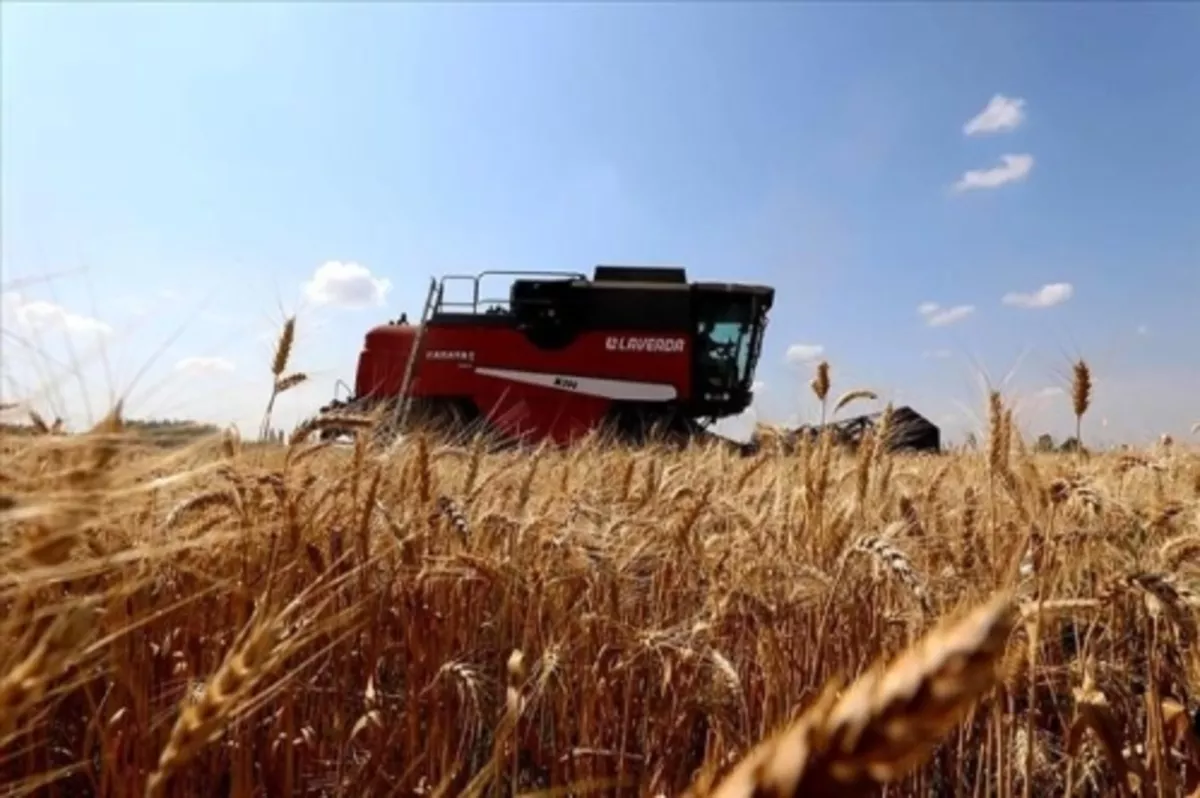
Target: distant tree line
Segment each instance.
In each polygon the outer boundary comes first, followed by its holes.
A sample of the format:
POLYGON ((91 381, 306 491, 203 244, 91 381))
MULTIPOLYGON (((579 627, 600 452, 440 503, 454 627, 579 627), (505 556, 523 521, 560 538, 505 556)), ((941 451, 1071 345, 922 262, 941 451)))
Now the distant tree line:
MULTIPOLYGON (((126 430, 159 445, 169 446, 186 443, 199 438, 217 433, 220 429, 215 425, 186 420, 168 419, 122 419, 126 430)), ((56 419, 51 424, 39 418, 25 423, 0 423, 0 433, 12 435, 61 434, 71 434, 75 431, 67 428, 60 419, 56 419)))
MULTIPOLYGON (((1037 438, 1034 448, 1036 452, 1051 453, 1055 452, 1066 453, 1076 452, 1080 450, 1079 440, 1074 436, 1067 437, 1058 445, 1050 434, 1042 434, 1037 438)), ((963 445, 966 450, 977 451, 980 446, 978 439, 974 433, 968 433, 963 445)))
POLYGON ((1080 442, 1076 437, 1072 436, 1065 439, 1061 444, 1056 446, 1055 442, 1052 436, 1048 434, 1043 434, 1038 437, 1035 447, 1036 451, 1043 452, 1077 452, 1080 448, 1080 442))
MULTIPOLYGON (((166 447, 185 445, 201 438, 219 433, 221 428, 213 424, 184 419, 128 419, 122 419, 126 429, 153 444, 166 447)), ((65 434, 74 433, 58 418, 52 423, 39 418, 23 422, 0 422, 0 434, 10 435, 65 434)), ((287 434, 283 429, 267 429, 262 442, 280 444, 285 441, 287 434)))

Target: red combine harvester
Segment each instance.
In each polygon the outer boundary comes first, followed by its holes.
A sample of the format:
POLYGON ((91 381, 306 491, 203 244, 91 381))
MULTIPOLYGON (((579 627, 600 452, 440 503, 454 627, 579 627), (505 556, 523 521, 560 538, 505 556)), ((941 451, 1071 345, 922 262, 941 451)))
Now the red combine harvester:
MULTIPOLYGON (((370 412, 384 405, 400 422, 397 431, 431 423, 445 430, 485 430, 509 441, 569 443, 601 427, 611 430, 624 439, 642 440, 652 431, 679 439, 710 435, 701 424, 740 413, 752 403, 752 385, 775 289, 765 286, 689 281, 683 268, 597 266, 591 279, 580 273, 485 272, 478 275, 448 275, 433 283, 422 322, 410 325, 404 318, 369 330, 359 357, 353 395, 325 406, 321 413, 370 412), (507 278, 512 281, 506 299, 481 298, 484 278, 507 278), (464 287, 470 295, 458 302, 447 300, 448 290, 464 287)), ((324 437, 341 435, 344 431, 327 427, 324 437)))

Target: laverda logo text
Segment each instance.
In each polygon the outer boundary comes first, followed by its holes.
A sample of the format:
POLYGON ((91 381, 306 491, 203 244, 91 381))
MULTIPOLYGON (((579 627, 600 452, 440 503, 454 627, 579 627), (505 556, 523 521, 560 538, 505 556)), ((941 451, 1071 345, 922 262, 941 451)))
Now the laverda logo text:
POLYGON ((606 347, 607 351, 626 352, 672 353, 680 353, 684 351, 685 343, 684 338, 650 337, 633 337, 611 336, 606 339, 606 347))

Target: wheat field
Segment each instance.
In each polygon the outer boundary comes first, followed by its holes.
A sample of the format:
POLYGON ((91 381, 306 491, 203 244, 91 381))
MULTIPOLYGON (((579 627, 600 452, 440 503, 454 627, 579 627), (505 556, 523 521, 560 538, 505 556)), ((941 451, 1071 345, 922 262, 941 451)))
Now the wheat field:
MULTIPOLYGON (((303 428, 286 445, 245 445, 229 433, 173 450, 146 445, 112 413, 87 434, 7 436, 0 474, 0 635, 0 795, 133 796, 449 795, 886 796, 1200 795, 1200 740, 1195 729, 1197 554, 1200 550, 1200 454, 1168 444, 1144 452, 1045 454, 1026 449, 999 394, 991 395, 989 440, 980 452, 909 456, 886 451, 887 424, 851 452, 826 435, 786 454, 770 446, 746 459, 719 447, 626 449, 596 439, 567 450, 488 452, 479 441, 449 442, 421 433, 379 449, 366 425, 351 448, 309 442, 303 428)), ((1075 387, 1079 415, 1087 410, 1086 366, 1075 387)), ((822 401, 829 390, 827 367, 812 386, 822 401)), ((276 358, 277 385, 295 381, 276 358)))

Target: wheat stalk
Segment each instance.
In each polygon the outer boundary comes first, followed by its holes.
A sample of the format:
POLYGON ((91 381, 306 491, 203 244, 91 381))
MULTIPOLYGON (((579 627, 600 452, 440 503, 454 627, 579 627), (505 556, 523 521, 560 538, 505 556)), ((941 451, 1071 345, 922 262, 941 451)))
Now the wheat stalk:
MULTIPOLYGON (((295 446, 241 440, 228 431, 186 445, 162 447, 125 420, 119 404, 97 424, 70 435, 48 417, 0 433, 0 681, 0 773, 13 794, 148 791, 185 797, 254 791, 269 795, 344 794, 583 793, 669 795, 691 782, 693 795, 1041 795, 1192 794, 1200 783, 1200 742, 1194 739, 1191 640, 1200 603, 1200 459, 1186 446, 1093 452, 1084 459, 1025 449, 1010 408, 989 399, 989 452, 923 456, 890 451, 891 408, 852 452, 829 431, 743 461, 713 447, 632 449, 603 436, 538 452, 492 450, 484 438, 438 445, 414 435, 385 462, 369 455, 375 416, 334 417, 297 430, 295 446), (975 606, 996 586, 1012 593, 1008 606, 938 621, 943 608, 975 606), (357 431, 354 448, 299 442, 325 424, 357 431), (895 585, 880 593, 850 565, 863 563, 895 585), (996 680, 1004 693, 960 723, 996 680), (939 627, 883 666, 930 623, 939 627), (845 689, 839 674, 862 675, 845 689), (1002 644, 1014 622, 1016 646, 1002 644)), ((277 389, 294 379, 286 362, 271 379, 277 389)))

